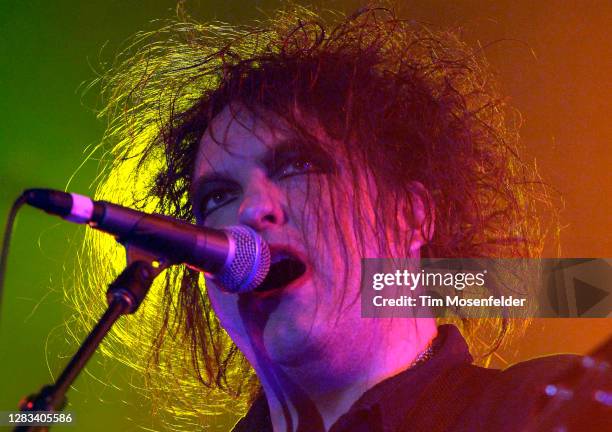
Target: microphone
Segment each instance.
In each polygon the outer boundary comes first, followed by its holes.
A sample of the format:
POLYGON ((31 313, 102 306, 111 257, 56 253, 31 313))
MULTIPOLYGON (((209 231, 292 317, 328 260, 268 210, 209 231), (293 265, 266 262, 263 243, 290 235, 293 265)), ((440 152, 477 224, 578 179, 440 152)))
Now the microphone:
POLYGON ((249 227, 242 225, 234 226, 221 230, 201 227, 163 215, 155 214, 148 214, 104 201, 94 201, 86 196, 47 189, 28 189, 23 194, 27 203, 48 213, 59 216, 69 221, 84 224, 115 236, 118 242, 135 246, 148 251, 168 260, 170 264, 184 264, 193 269, 210 274, 223 290, 233 293, 245 293, 253 290, 263 282, 270 268, 270 252, 267 243, 249 227))

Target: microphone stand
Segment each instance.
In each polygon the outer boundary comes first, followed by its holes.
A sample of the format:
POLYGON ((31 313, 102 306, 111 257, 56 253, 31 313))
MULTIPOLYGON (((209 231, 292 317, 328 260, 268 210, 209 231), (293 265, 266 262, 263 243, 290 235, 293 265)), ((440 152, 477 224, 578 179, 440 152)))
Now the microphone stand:
MULTIPOLYGON (((143 301, 151 286, 154 279, 168 265, 161 265, 159 259, 139 249, 127 245, 128 265, 124 270, 109 286, 107 293, 108 307, 98 322, 86 338, 54 384, 44 386, 39 393, 31 395, 21 401, 19 407, 21 412, 44 411, 48 412, 61 411, 66 404, 65 394, 93 354, 103 339, 120 316, 134 313, 143 301)), ((14 432, 45 432, 49 430, 50 425, 19 425, 14 428, 14 432)))

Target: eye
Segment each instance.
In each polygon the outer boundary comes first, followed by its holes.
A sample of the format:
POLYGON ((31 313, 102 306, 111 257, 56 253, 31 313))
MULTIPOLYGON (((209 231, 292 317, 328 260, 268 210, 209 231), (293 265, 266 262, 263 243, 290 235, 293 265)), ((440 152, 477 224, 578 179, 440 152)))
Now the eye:
POLYGON ((226 188, 221 189, 217 189, 205 194, 201 201, 200 209, 202 217, 206 217, 216 210, 226 205, 235 200, 238 196, 238 191, 232 189, 226 188))
POLYGON ((304 156, 297 156, 289 160, 282 166, 279 175, 280 178, 284 178, 304 174, 312 173, 321 171, 320 167, 315 161, 308 158, 304 156))

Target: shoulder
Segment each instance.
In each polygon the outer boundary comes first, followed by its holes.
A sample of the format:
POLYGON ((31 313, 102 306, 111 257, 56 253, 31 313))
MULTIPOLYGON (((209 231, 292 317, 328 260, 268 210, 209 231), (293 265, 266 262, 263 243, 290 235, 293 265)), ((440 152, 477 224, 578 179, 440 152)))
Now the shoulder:
POLYGON ((555 355, 534 359, 516 364, 506 369, 493 374, 478 373, 475 377, 481 381, 479 386, 481 390, 478 395, 473 399, 470 407, 460 421, 460 426, 457 430, 485 430, 508 431, 518 430, 526 424, 536 410, 544 395, 544 390, 548 384, 552 383, 560 376, 579 362, 582 357, 575 355, 555 355), (488 382, 481 382, 484 378, 488 382))
POLYGON ((540 385, 555 379, 570 368, 580 362, 581 356, 569 354, 563 354, 536 358, 515 364, 499 373, 491 384, 488 390, 491 394, 502 392, 506 394, 522 394, 527 396, 540 385))

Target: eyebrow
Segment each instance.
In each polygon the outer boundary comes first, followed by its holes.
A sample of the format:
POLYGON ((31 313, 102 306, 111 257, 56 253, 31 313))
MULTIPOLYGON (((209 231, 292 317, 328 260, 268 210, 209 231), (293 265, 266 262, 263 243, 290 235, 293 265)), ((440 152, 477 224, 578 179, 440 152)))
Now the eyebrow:
MULTIPOLYGON (((278 162, 280 156, 307 147, 303 141, 295 138, 289 138, 280 141, 272 147, 269 148, 258 161, 270 172, 278 162)), ((220 182, 231 180, 231 174, 214 171, 200 176, 192 182, 192 186, 190 192, 192 196, 196 196, 198 191, 207 183, 220 182)))
POLYGON ((212 173, 205 174, 199 177, 193 181, 190 193, 193 195, 207 183, 226 181, 230 178, 229 177, 219 172, 210 172, 212 173))
POLYGON ((294 138, 288 138, 290 139, 283 140, 279 142, 273 147, 268 150, 260 160, 261 164, 265 167, 268 172, 274 172, 277 168, 279 164, 285 162, 287 155, 293 156, 296 153, 302 151, 308 147, 305 141, 294 138))

